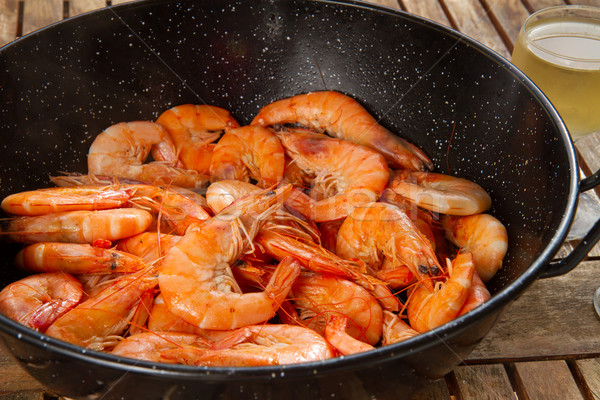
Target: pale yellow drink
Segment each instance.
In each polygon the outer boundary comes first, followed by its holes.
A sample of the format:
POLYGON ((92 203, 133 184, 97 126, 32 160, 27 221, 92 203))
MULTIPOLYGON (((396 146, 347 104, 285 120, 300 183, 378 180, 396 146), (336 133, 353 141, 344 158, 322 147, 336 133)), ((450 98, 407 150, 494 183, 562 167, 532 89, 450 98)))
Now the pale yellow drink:
POLYGON ((526 22, 518 37, 512 56, 512 62, 518 67, 540 88, 553 104, 561 116, 574 139, 600 129, 600 8, 572 6, 574 7, 552 7, 532 15, 526 22), (585 10, 584 14, 572 12, 576 9, 585 10))

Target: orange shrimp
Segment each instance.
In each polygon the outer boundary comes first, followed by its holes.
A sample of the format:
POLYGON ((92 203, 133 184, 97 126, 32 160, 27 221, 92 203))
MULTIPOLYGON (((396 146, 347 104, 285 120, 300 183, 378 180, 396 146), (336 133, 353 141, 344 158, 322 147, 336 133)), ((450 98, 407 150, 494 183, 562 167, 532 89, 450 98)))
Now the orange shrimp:
MULTIPOLYGON (((207 202, 212 211, 216 213, 219 212, 235 200, 246 196, 260 193, 263 190, 257 186, 247 182, 232 180, 223 180, 211 184, 206 191, 206 196, 207 202)), ((271 225, 270 222, 279 223, 282 229, 284 225, 290 226, 292 225, 301 227, 307 235, 318 241, 319 234, 315 225, 301 214, 298 216, 294 215, 295 210, 288 200, 297 193, 298 189, 292 188, 289 196, 282 205, 283 207, 277 210, 271 221, 267 221, 267 225, 271 225)), ((305 237, 307 236, 297 230, 294 232, 305 237)))
POLYGON ((469 294, 472 284, 473 274, 475 270, 472 259, 471 253, 461 253, 448 265, 449 277, 446 282, 440 282, 436 283, 436 289, 432 292, 419 283, 409 293, 409 297, 407 305, 407 313, 410 324, 412 328, 421 333, 428 331, 454 319, 458 316, 469 294))
MULTIPOLYGON (((220 136, 225 129, 239 127, 239 124, 226 109, 209 105, 203 105, 183 104, 172 108, 163 112, 156 121, 166 129, 175 146, 178 157, 185 168, 197 171, 206 176, 210 174, 210 164, 215 145, 213 144, 220 136)), ((159 159, 163 161, 172 161, 170 160, 159 159)))
POLYGON ((156 288, 154 287, 141 294, 140 300, 134 310, 129 325, 129 329, 126 331, 125 336, 135 335, 136 334, 147 331, 147 327, 146 327, 149 317, 151 307, 157 292, 156 288))
POLYGON ((437 218, 434 218, 433 213, 427 210, 421 209, 404 197, 397 194, 388 188, 386 188, 380 197, 379 201, 392 204, 404 211, 413 222, 418 229, 428 238, 431 243, 434 250, 436 250, 437 242, 435 234, 432 227, 437 226, 437 218))
POLYGON ((279 139, 270 131, 258 126, 246 126, 235 129, 228 129, 225 134, 219 141, 215 147, 210 167, 211 181, 230 180, 238 180, 247 182, 252 178, 256 180, 259 187, 264 188, 279 184, 282 180, 285 166, 285 157, 284 150, 279 139))
POLYGON ((112 347, 118 341, 119 337, 129 325, 138 304, 145 293, 157 286, 156 269, 152 265, 135 273, 122 276, 95 295, 90 297, 54 321, 46 331, 48 335, 74 344, 96 350, 100 350, 112 347))
POLYGON ((323 337, 311 330, 303 327, 281 324, 273 325, 265 324, 244 327, 233 331, 209 348, 203 346, 193 345, 169 346, 170 348, 160 352, 162 358, 175 361, 181 364, 211 366, 251 366, 280 365, 316 361, 324 360, 333 357, 334 353, 331 347, 323 337))
POLYGON ((366 351, 373 350, 374 346, 354 338, 348 334, 346 330, 347 326, 347 317, 339 315, 331 315, 326 325, 324 334, 328 342, 342 355, 348 355, 366 351))
POLYGON ((50 188, 16 193, 8 196, 2 201, 1 206, 4 211, 10 214, 25 216, 32 216, 58 212, 81 210, 96 210, 117 208, 123 206, 131 197, 131 192, 119 189, 111 189, 92 187, 81 187, 77 188, 50 188))
POLYGON ((83 292, 81 283, 71 275, 59 272, 43 273, 29 276, 8 285, 0 292, 0 313, 30 328, 43 332, 58 318, 77 305, 82 298, 83 292))
POLYGON ((22 243, 55 242, 86 243, 91 244, 97 240, 104 239, 112 241, 135 235, 144 231, 150 226, 153 220, 152 215, 144 210, 128 208, 93 211, 70 211, 37 216, 9 218, 0 224, 0 230, 3 236, 12 241, 22 243))
POLYGON ((402 341, 418 335, 420 333, 413 329, 398 316, 397 314, 384 310, 383 315, 383 323, 382 346, 384 346, 402 341))
POLYGON ((145 262, 150 263, 157 261, 163 258, 169 250, 172 247, 180 240, 182 236, 167 234, 160 234, 156 232, 144 232, 137 235, 118 241, 116 246, 117 250, 123 251, 142 258, 145 262))
POLYGON ((464 252, 470 252, 473 256, 473 261, 478 274, 484 282, 489 281, 501 267, 508 248, 508 238, 506 229, 502 223, 494 217, 488 214, 479 214, 475 215, 460 217, 448 216, 442 216, 441 223, 447 238, 464 252))
POLYGON ((366 290, 360 286, 347 280, 330 275, 315 274, 306 272, 299 277, 294 284, 289 297, 300 311, 300 319, 304 321, 304 325, 320 333, 324 332, 331 315, 339 315, 347 318, 346 331, 351 337, 372 345, 376 344, 380 339, 382 331, 382 309, 377 300, 366 290))
POLYGON ((129 273, 137 271, 146 266, 142 259, 131 254, 120 251, 95 247, 88 244, 49 242, 43 242, 30 245, 20 251, 15 258, 15 264, 23 270, 35 272, 56 272, 60 271, 72 274, 98 274, 129 273))
POLYGON ((197 327, 189 323, 172 313, 164 302, 163 296, 160 294, 155 297, 151 309, 148 322, 148 330, 154 332, 182 332, 187 333, 200 334, 206 330, 197 327))
POLYGON ((247 325, 263 322, 274 316, 279 305, 285 298, 300 270, 300 265, 292 259, 282 261, 264 291, 256 293, 241 293, 231 273, 230 264, 236 261, 245 251, 265 220, 275 212, 291 189, 291 185, 253 196, 248 196, 238 200, 204 223, 202 229, 189 232, 171 248, 162 262, 159 277, 159 285, 166 304, 172 312, 188 322, 205 329, 228 330, 247 325))
POLYGON ((394 134, 382 126, 355 100, 338 92, 330 91, 322 91, 299 95, 277 101, 262 108, 252 122, 253 125, 271 126, 276 124, 297 123, 307 128, 327 133, 332 136, 372 148, 383 155, 390 166, 404 168, 412 170, 431 170, 433 166, 432 162, 420 149, 394 134))
POLYGON ((186 345, 191 345, 202 346, 204 344, 198 335, 182 332, 162 332, 158 333, 152 332, 141 332, 121 340, 110 352, 114 355, 153 362, 172 363, 178 363, 173 359, 169 359, 162 357, 162 353, 169 349, 176 348, 186 345))
POLYGON ((427 277, 429 273, 437 274, 441 268, 430 242, 415 226, 404 212, 391 204, 383 203, 370 203, 354 210, 341 226, 338 232, 336 248, 339 256, 348 259, 359 259, 365 262, 371 273, 380 279, 385 281, 393 288, 406 286, 416 275, 428 288, 433 287, 427 277))
POLYGON ((298 129, 276 132, 290 157, 307 175, 312 177, 311 197, 317 199, 306 205, 299 204, 293 205, 304 215, 310 215, 310 219, 320 222, 344 218, 355 208, 372 201, 376 201, 388 182, 389 173, 387 165, 382 156, 371 149, 342 140, 330 138, 326 136, 298 129))
POLYGON ((318 224, 318 227, 321 234, 321 243, 324 248, 336 254, 337 236, 338 232, 341 225, 345 219, 336 220, 323 222, 318 224))
POLYGON ((473 276, 472 285, 466 300, 459 312, 458 317, 466 313, 482 304, 491 298, 491 295, 484 283, 479 276, 475 269, 473 276))
POLYGON ((177 156, 175 148, 166 130, 158 123, 143 121, 123 122, 111 126, 97 136, 90 147, 88 155, 88 170, 91 175, 105 175, 133 179, 154 184, 174 185, 184 187, 203 187, 208 181, 208 177, 193 170, 182 169, 177 166, 177 156), (167 161, 144 163, 151 150, 154 158, 167 161))
POLYGON ((468 215, 480 213, 488 209, 491 204, 491 199, 487 192, 479 185, 469 180, 448 175, 428 172, 394 171, 390 179, 389 188, 397 194, 406 198, 418 206, 441 214, 458 215, 468 215))

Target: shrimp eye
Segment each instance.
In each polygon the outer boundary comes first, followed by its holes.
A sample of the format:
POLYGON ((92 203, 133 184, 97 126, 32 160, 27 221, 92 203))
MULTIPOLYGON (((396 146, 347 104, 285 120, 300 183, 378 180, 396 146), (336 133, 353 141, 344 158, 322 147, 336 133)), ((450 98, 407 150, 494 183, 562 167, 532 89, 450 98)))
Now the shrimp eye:
POLYGON ((272 190, 270 190, 267 194, 268 196, 272 196, 276 194, 276 192, 272 190))
POLYGON ((429 273, 430 271, 429 267, 428 267, 424 265, 420 265, 418 268, 420 273, 425 274, 429 273))
POLYGON ((430 272, 431 274, 436 276, 440 274, 441 270, 435 265, 434 265, 430 267, 430 272))

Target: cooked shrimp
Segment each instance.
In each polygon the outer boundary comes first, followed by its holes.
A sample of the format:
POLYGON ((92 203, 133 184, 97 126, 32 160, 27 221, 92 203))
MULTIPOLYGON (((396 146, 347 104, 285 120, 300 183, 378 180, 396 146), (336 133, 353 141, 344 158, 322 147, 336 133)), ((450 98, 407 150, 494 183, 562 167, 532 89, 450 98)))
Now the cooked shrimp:
POLYGON ((166 303, 171 311, 188 322, 205 329, 228 330, 265 321, 274 316, 279 305, 285 298, 300 270, 300 266, 295 260, 286 260, 282 261, 264 291, 256 293, 241 293, 237 284, 233 278, 230 267, 245 251, 265 220, 277 210, 292 186, 286 186, 271 192, 241 198, 203 224, 202 229, 189 232, 174 246, 170 249, 162 263, 159 278, 160 289, 166 303))
POLYGON ((420 333, 413 329, 398 316, 397 314, 384 310, 383 315, 383 324, 382 345, 384 346, 402 341, 418 335, 420 333))
POLYGON ((81 210, 96 210, 117 208, 123 206, 131 197, 131 192, 125 190, 93 187, 81 187, 77 188, 52 188, 42 189, 17 193, 7 196, 2 202, 1 206, 4 211, 10 214, 25 216, 32 216, 58 212, 81 210))
POLYGON ((166 350, 160 352, 162 358, 175 361, 181 364, 211 366, 249 366, 280 365, 323 360, 334 356, 332 349, 325 339, 313 331, 304 327, 281 324, 273 325, 264 324, 244 327, 232 332, 214 345, 212 349, 194 345, 171 346, 166 350))
POLYGON ((197 334, 201 334, 204 330, 189 323, 172 313, 164 302, 163 296, 160 294, 154 298, 154 299, 149 316, 148 323, 148 330, 155 332, 181 332, 197 334))
POLYGON ((348 355, 366 351, 373 350, 374 346, 354 338, 348 334, 346 330, 347 326, 347 317, 339 315, 331 315, 325 329, 325 336, 328 342, 342 355, 348 355))
POLYGON ((321 234, 321 243, 324 248, 336 254, 337 236, 338 232, 341 225, 344 221, 344 219, 339 219, 341 220, 336 220, 323 222, 318 224, 318 227, 321 234))
POLYGON ((387 184, 389 173, 387 165, 381 155, 363 146, 298 129, 281 131, 277 134, 290 157, 307 175, 312 177, 311 197, 317 199, 306 205, 299 204, 293 205, 304 215, 310 215, 310 219, 320 222, 344 218, 355 208, 377 199, 387 184))
POLYGON ((338 231, 336 248, 337 254, 346 259, 359 259, 366 263, 371 273, 378 278, 387 282, 393 288, 406 286, 416 276, 428 287, 432 287, 427 277, 430 272, 435 275, 441 268, 429 240, 419 231, 408 217, 405 212, 390 204, 384 203, 369 203, 363 207, 355 209, 344 222, 338 231))
MULTIPOLYGON (((129 189, 128 184, 133 186, 140 185, 150 186, 147 183, 133 179, 120 178, 103 175, 97 175, 73 173, 69 173, 61 176, 53 176, 50 178, 53 183, 60 187, 100 187, 119 188, 123 190, 129 189)), ((165 187, 153 185, 155 188, 159 188, 163 190, 167 190, 184 196, 206 210, 208 210, 206 199, 200 194, 189 188, 185 188, 173 185, 169 185, 165 187)))
POLYGON ((465 302, 469 294, 472 284, 473 273, 475 270, 473 263, 471 253, 460 253, 452 262, 448 267, 449 273, 449 277, 446 282, 437 282, 436 289, 432 292, 427 289, 421 284, 417 284, 409 294, 407 309, 408 319, 412 328, 421 333, 435 328, 457 317, 465 302))
POLYGON ((458 316, 462 315, 475 308, 482 304, 491 298, 491 294, 490 293, 476 271, 474 271, 473 276, 472 285, 470 289, 466 300, 458 315, 458 316))
POLYGON ((211 181, 230 180, 238 180, 247 182, 252 178, 256 180, 259 187, 264 188, 279 184, 282 180, 285 166, 285 153, 280 141, 270 130, 257 126, 246 126, 235 129, 228 129, 225 134, 219 141, 215 147, 211 162, 210 171, 211 181))
POLYGON ((156 232, 144 232, 137 235, 118 241, 116 248, 121 251, 129 253, 142 258, 145 262, 150 263, 155 262, 163 258, 169 250, 172 247, 180 240, 182 236, 167 234, 160 234, 156 232))
POLYGON ((448 239, 463 251, 472 253, 475 267, 480 278, 485 282, 489 281, 501 267, 508 248, 508 238, 506 229, 502 223, 494 217, 488 214, 479 214, 465 217, 443 216, 440 220, 448 239))
POLYGON ((347 280, 333 276, 310 273, 303 273, 295 282, 289 297, 294 303, 296 308, 300 310, 300 317, 304 324, 322 334, 331 315, 339 315, 347 318, 346 331, 351 337, 372 345, 376 344, 380 339, 382 331, 382 309, 377 300, 366 290, 360 286, 347 280))
POLYGON ((414 170, 431 170, 433 166, 432 162, 420 149, 381 126, 356 100, 337 92, 331 91, 324 91, 304 94, 280 100, 263 107, 251 123, 255 125, 270 126, 277 124, 297 123, 305 127, 327 133, 332 136, 369 147, 382 154, 392 167, 399 167, 414 170))
POLYGON ((113 125, 98 135, 90 147, 88 155, 88 170, 91 175, 106 175, 134 179, 154 184, 174 185, 185 187, 202 187, 208 182, 208 177, 192 170, 183 169, 176 166, 177 156, 175 148, 165 129, 160 124, 144 121, 126 122, 113 125), (155 158, 167 161, 144 163, 151 150, 155 158))
POLYGON ((109 285, 103 290, 78 305, 54 321, 46 331, 48 335, 74 344, 96 350, 100 350, 114 346, 119 337, 129 325, 138 304, 144 293, 156 287, 157 283, 157 278, 155 274, 155 267, 151 266, 135 273, 122 276, 109 285))
POLYGON ((144 210, 129 208, 92 211, 72 211, 28 217, 21 217, 13 218, 3 221, 0 226, 3 236, 12 241, 23 243, 56 242, 87 243, 91 244, 100 239, 104 239, 112 241, 135 235, 144 231, 150 226, 153 220, 152 215, 144 210))
POLYGON ((51 242, 43 242, 28 246, 20 251, 15 258, 15 263, 18 267, 27 271, 38 272, 56 272, 60 271, 72 274, 98 274, 129 273, 137 271, 147 266, 142 259, 131 254, 115 250, 96 247, 86 244, 51 242))
MULTIPOLYGON (((178 157, 185 168, 197 171, 207 177, 210 173, 210 165, 215 142, 226 128, 235 128, 240 126, 226 109, 209 105, 202 105, 184 104, 172 108, 162 113, 156 121, 166 129, 175 146, 178 157)), ((161 161, 172 161, 169 159, 161 159, 161 161)))
POLYGON ((418 207, 408 199, 400 195, 396 194, 393 190, 386 188, 380 197, 379 201, 392 204, 405 212, 415 225, 430 241, 435 249, 436 243, 436 239, 433 231, 433 227, 437 227, 438 217, 432 212, 418 207))
POLYGON ((12 283, 4 288, 0 293, 0 313, 30 328, 43 332, 59 317, 77 305, 82 297, 83 291, 81 283, 69 274, 56 272, 32 275, 12 283))
POLYGON ((127 336, 134 335, 148 330, 146 326, 149 316, 151 307, 157 292, 156 288, 154 287, 145 292, 140 296, 140 300, 135 308, 129 324, 129 328, 125 334, 127 336))
POLYGON ((250 183, 237 180, 222 180, 213 183, 207 188, 206 195, 207 204, 214 213, 218 213, 238 199, 250 195, 255 195, 260 193, 264 190, 250 183))
MULTIPOLYGON (((208 188, 206 194, 207 202, 210 207, 216 214, 237 199, 250 195, 260 193, 262 189, 250 183, 234 180, 225 180, 212 183, 208 188)), ((289 230, 299 236, 318 241, 320 236, 316 225, 301 215, 297 216, 294 213, 295 209, 289 203, 289 199, 299 190, 292 188, 290 195, 270 220, 266 222, 265 228, 276 226, 281 231, 289 230)))
POLYGON ((395 171, 390 180, 389 188, 398 194, 408 199, 420 207, 439 213, 453 215, 468 215, 480 213, 488 209, 491 204, 491 199, 487 192, 479 185, 469 180, 448 175, 428 172, 413 172, 405 171, 395 171))
POLYGON ((122 340, 112 349, 111 353, 115 355, 142 360, 166 363, 178 363, 173 359, 169 359, 162 357, 162 352, 174 348, 179 348, 185 345, 191 345, 202 346, 203 342, 199 336, 194 334, 182 332, 162 332, 158 333, 152 332, 143 332, 128 337, 122 340))

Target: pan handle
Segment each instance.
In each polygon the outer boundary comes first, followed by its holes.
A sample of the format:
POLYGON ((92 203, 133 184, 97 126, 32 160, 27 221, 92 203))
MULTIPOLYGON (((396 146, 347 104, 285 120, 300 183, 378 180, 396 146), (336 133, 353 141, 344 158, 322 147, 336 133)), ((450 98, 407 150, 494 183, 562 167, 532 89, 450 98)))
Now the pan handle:
MULTIPOLYGON (((547 269, 541 273, 540 278, 546 278, 558 276, 568 273, 578 265, 587 255, 600 239, 600 219, 599 219, 575 248, 568 256, 560 260, 549 263, 547 269)), ((596 187, 600 185, 600 169, 593 174, 581 180, 579 186, 579 192, 580 194, 596 187)))

